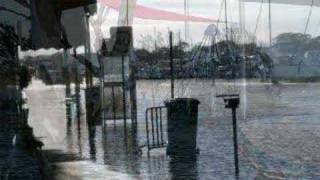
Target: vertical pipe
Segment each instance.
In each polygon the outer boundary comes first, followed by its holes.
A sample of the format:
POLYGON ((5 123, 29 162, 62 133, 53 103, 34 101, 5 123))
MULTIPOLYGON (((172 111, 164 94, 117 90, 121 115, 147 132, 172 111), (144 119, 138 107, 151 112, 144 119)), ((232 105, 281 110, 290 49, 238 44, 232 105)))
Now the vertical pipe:
POLYGON ((147 109, 145 114, 146 118, 145 116, 146 120, 146 130, 147 138, 147 142, 148 152, 150 148, 149 142, 150 144, 149 139, 149 133, 148 120, 148 109, 147 109))
POLYGON ((126 84, 125 80, 126 82, 125 75, 125 68, 124 55, 122 55, 122 83, 123 99, 123 112, 124 126, 125 130, 126 128, 126 117, 127 119, 126 114, 126 84))
POLYGON ((236 107, 233 107, 232 109, 232 113, 233 129, 233 133, 234 149, 234 156, 235 170, 235 174, 237 180, 239 177, 239 170, 238 153, 238 149, 237 132, 237 128, 236 111, 236 107))
POLYGON ((170 52, 170 68, 171 84, 171 98, 174 99, 174 75, 173 71, 174 73, 173 66, 173 35, 171 31, 169 33, 170 52))

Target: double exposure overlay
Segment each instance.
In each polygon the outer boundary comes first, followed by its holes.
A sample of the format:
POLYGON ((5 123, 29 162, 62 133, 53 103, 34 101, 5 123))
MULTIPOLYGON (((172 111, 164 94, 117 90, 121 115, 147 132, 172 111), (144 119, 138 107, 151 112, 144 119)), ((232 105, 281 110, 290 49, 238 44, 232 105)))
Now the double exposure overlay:
POLYGON ((320 0, 0 0, 0 180, 148 180, 169 179, 173 180, 266 179, 320 179, 320 110, 320 26, 320 0))

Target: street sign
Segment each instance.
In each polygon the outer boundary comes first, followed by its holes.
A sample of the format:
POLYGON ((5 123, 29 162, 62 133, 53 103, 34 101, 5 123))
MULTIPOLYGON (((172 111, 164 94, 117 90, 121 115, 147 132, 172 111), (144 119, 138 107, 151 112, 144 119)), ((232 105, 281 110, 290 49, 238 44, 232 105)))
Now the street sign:
POLYGON ((60 9, 63 10, 75 8, 83 6, 87 6, 91 4, 93 4, 97 2, 96 0, 61 0, 59 1, 60 3, 60 9))
POLYGON ((111 51, 112 55, 126 55, 129 51, 132 45, 132 27, 128 26, 122 26, 120 27, 111 27, 110 31, 111 37, 110 41, 111 45, 111 51))

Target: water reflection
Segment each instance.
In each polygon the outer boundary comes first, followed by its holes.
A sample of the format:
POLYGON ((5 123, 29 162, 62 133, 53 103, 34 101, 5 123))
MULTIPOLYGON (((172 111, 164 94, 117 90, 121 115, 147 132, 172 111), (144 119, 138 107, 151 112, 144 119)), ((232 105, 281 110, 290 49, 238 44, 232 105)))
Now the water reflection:
POLYGON ((136 130, 132 130, 134 126, 128 126, 125 128, 122 123, 117 123, 115 128, 112 126, 104 126, 104 133, 102 141, 104 154, 104 164, 109 165, 115 170, 119 170, 131 174, 139 174, 139 148, 137 144, 137 139, 136 130))
POLYGON ((197 159, 197 158, 196 154, 195 156, 190 156, 172 157, 170 160, 170 169, 171 179, 174 180, 183 180, 187 179, 190 180, 194 180, 198 179, 197 159))
POLYGON ((94 125, 90 125, 88 122, 88 131, 89 139, 90 159, 94 161, 96 161, 96 148, 95 144, 96 140, 95 142, 96 130, 96 126, 94 125))
POLYGON ((96 127, 98 123, 99 118, 98 111, 100 111, 95 108, 95 99, 98 99, 97 88, 89 88, 85 90, 86 108, 86 118, 88 131, 89 149, 90 158, 91 160, 96 161, 96 147, 95 142, 96 144, 96 127))
POLYGON ((162 154, 157 154, 153 156, 148 156, 148 158, 146 162, 147 166, 146 164, 147 167, 144 167, 148 170, 145 172, 147 175, 148 176, 143 179, 146 179, 155 180, 170 179, 170 177, 168 173, 167 173, 169 170, 169 166, 168 161, 169 163, 169 159, 166 155, 162 154), (162 175, 159 175, 160 174, 162 175))
POLYGON ((72 111, 72 106, 71 91, 70 82, 68 81, 66 81, 65 96, 66 114, 66 133, 67 145, 68 149, 71 149, 73 143, 72 142, 72 120, 73 116, 72 111))
POLYGON ((72 148, 73 144, 72 129, 73 121, 74 119, 76 123, 77 141, 77 145, 78 153, 79 157, 82 157, 82 137, 81 108, 81 98, 80 83, 77 79, 77 74, 76 76, 76 80, 77 80, 74 87, 74 95, 72 95, 70 80, 66 80, 65 85, 66 85, 65 92, 65 96, 66 116, 66 135, 69 149, 72 148))
POLYGON ((99 87, 86 88, 83 98, 85 101, 85 116, 81 116, 81 98, 80 87, 74 86, 74 96, 71 95, 70 85, 66 87, 66 108, 67 130, 67 140, 77 142, 75 150, 71 142, 70 146, 73 152, 78 152, 77 155, 81 159, 84 152, 84 156, 88 155, 91 160, 98 163, 102 162, 104 164, 113 171, 118 171, 122 173, 133 175, 135 177, 146 177, 149 179, 161 179, 165 176, 168 180, 171 176, 171 179, 197 179, 197 159, 194 157, 168 159, 162 151, 161 155, 158 154, 142 158, 139 146, 137 130, 138 127, 136 123, 129 123, 125 127, 123 120, 107 120, 101 125, 101 112, 97 102, 99 98, 99 87), (88 136, 84 136, 85 131, 87 131, 88 136), (163 176, 159 176, 159 173, 166 174, 163 176), (75 129, 74 133, 72 133, 72 129, 75 129))

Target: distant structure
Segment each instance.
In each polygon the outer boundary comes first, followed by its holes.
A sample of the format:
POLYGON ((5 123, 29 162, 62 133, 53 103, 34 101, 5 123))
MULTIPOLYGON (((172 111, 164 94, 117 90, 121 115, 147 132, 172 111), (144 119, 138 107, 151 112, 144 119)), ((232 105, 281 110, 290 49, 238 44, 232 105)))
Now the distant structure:
POLYGON ((189 42, 189 32, 190 34, 189 29, 189 17, 188 19, 189 15, 189 0, 184 0, 184 14, 186 18, 184 24, 185 22, 185 42, 189 43, 187 42, 189 42))

